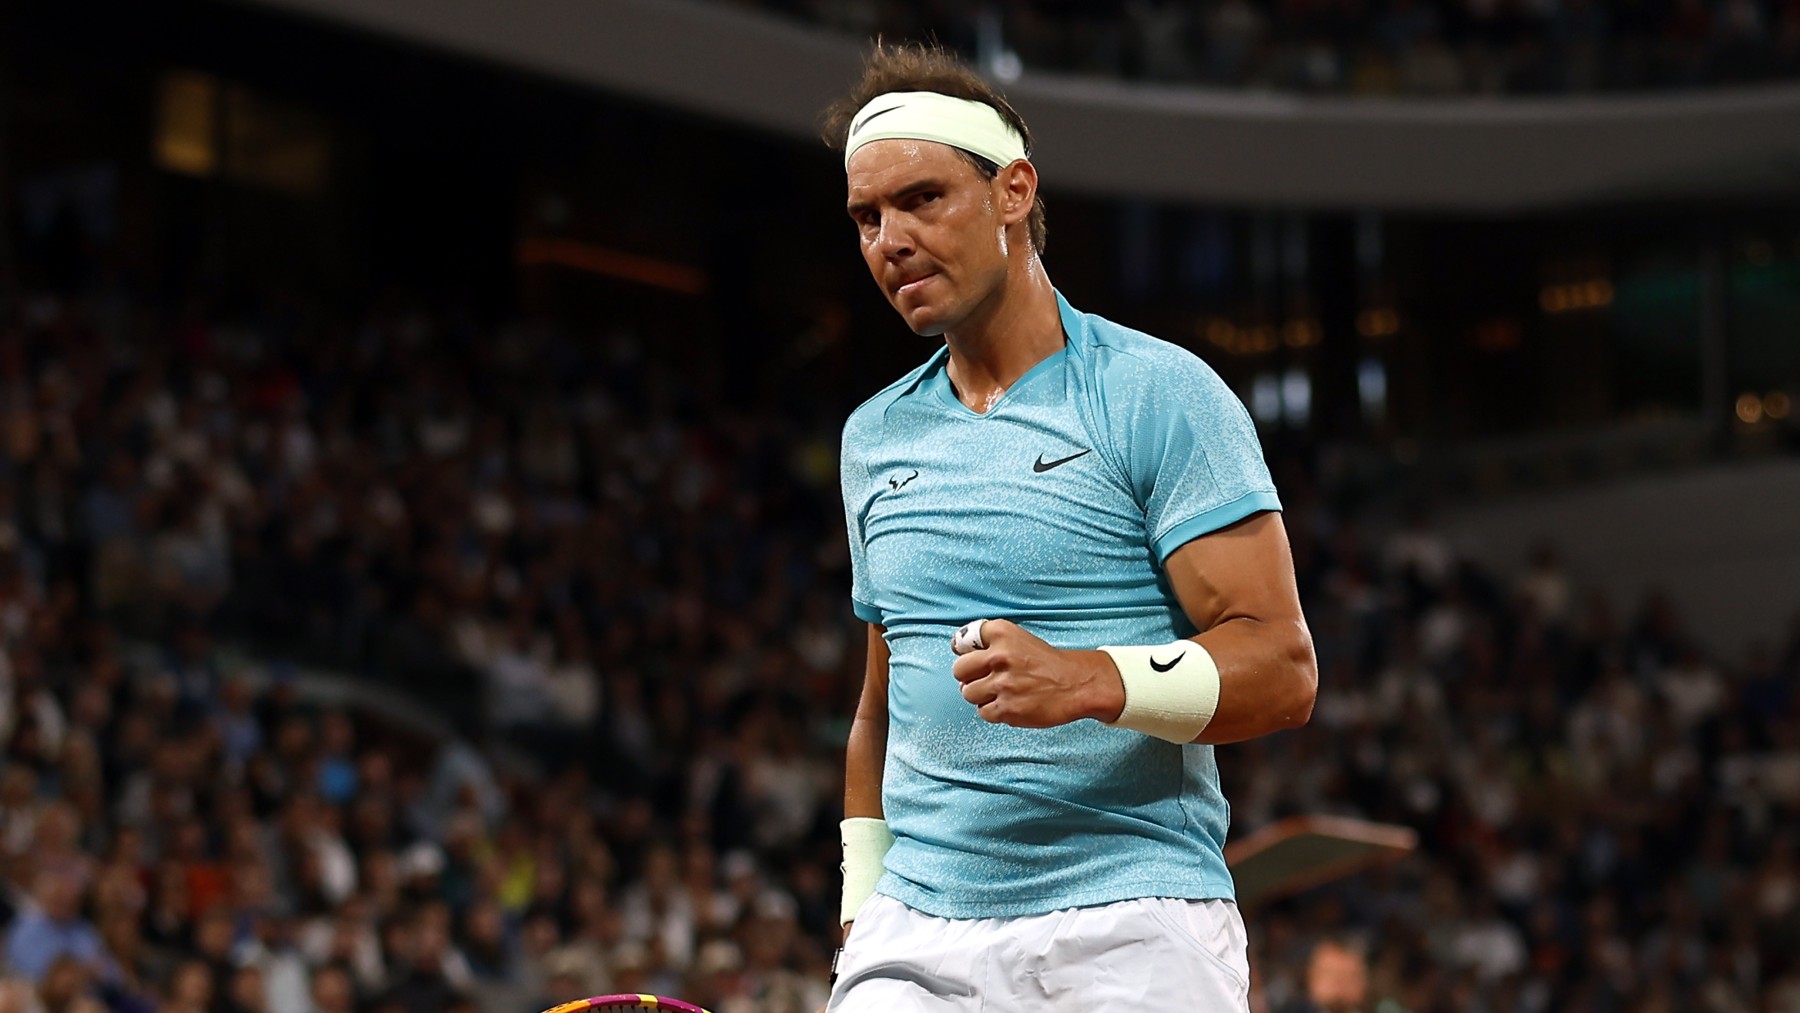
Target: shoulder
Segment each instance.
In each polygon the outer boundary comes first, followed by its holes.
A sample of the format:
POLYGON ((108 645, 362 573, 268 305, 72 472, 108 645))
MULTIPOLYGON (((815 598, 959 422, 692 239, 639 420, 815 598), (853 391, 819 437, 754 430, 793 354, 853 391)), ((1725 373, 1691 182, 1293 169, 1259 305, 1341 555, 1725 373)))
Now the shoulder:
POLYGON ((1091 382, 1115 408, 1137 403, 1166 404, 1173 401, 1190 403, 1225 398, 1237 400, 1214 369, 1195 353, 1179 345, 1092 314, 1086 314, 1089 338, 1087 371, 1091 382))
POLYGON ((932 357, 867 399, 849 414, 843 429, 842 440, 845 453, 879 440, 886 429, 888 412, 899 400, 915 390, 925 375, 937 362, 939 355, 935 352, 932 357))
POLYGON ((51 926, 48 918, 36 909, 29 909, 19 914, 7 931, 7 942, 9 946, 20 946, 29 945, 35 937, 44 934, 51 926))

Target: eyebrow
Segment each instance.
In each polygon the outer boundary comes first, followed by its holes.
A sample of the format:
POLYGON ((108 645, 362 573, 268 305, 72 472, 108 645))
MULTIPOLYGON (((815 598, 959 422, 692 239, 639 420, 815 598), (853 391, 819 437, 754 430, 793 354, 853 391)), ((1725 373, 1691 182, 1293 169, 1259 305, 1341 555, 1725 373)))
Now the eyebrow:
MULTIPOLYGON (((925 179, 908 185, 885 197, 890 202, 896 202, 922 191, 944 188, 944 183, 937 179, 925 179)), ((875 206, 876 201, 855 201, 846 205, 846 212, 853 217, 875 206)))

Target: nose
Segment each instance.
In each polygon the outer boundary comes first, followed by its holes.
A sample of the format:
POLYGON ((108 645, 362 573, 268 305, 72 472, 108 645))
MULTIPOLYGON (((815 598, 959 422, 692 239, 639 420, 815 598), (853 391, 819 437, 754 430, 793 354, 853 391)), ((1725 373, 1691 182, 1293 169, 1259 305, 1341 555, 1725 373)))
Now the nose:
POLYGON ((875 250, 884 258, 891 261, 901 260, 915 252, 909 225, 904 216, 890 214, 882 217, 875 243, 875 250))

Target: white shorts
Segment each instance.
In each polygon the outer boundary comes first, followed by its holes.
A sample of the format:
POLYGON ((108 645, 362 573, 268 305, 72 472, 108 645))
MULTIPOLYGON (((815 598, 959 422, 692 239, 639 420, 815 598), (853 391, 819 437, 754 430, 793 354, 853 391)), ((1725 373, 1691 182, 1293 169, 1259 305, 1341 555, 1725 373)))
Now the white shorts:
POLYGON ((1015 918, 943 919, 921 913, 879 893, 861 907, 839 964, 838 979, 826 1009, 831 1013, 1034 1013, 1051 1010, 1114 1013, 1150 1013, 1167 1010, 1244 1013, 1248 1008, 1247 936, 1233 901, 1148 898, 1015 918))

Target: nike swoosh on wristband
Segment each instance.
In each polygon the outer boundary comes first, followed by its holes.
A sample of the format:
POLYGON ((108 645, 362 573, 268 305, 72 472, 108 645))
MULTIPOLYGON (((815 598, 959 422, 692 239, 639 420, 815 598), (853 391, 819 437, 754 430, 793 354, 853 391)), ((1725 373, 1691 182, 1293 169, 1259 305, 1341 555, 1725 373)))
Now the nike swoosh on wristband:
POLYGON ((1034 472, 1040 473, 1045 472, 1083 456, 1091 452, 1091 448, 1059 459, 1046 462, 1041 453, 1033 466, 1034 472))
POLYGON ((1165 663, 1158 663, 1153 657, 1149 659, 1150 667, 1158 673, 1166 673, 1182 661, 1187 656, 1184 650, 1174 658, 1165 663))

